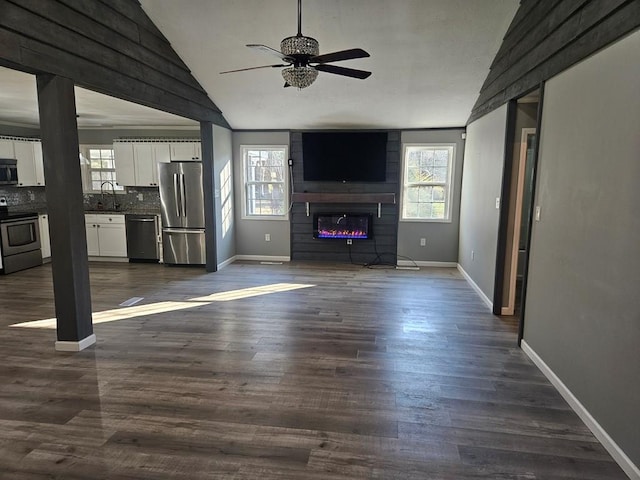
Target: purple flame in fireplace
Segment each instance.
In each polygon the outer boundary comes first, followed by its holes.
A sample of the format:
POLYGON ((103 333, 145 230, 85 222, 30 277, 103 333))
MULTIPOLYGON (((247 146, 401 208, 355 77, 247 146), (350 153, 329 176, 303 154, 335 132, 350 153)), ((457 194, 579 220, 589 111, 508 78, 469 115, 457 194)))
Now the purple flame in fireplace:
POLYGON ((314 214, 314 238, 349 239, 367 239, 371 237, 371 215, 367 214, 314 214))

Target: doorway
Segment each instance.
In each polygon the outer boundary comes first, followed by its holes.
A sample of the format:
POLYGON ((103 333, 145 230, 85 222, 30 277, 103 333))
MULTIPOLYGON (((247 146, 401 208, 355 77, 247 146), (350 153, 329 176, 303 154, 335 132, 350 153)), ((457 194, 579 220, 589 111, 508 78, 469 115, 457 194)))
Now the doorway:
POLYGON ((514 316, 522 321, 523 316, 523 305, 525 294, 528 256, 537 153, 537 135, 540 113, 540 88, 512 102, 509 109, 507 142, 505 148, 505 161, 502 191, 502 208, 500 216, 498 247, 494 296, 494 314, 506 316, 514 316))
POLYGON ((527 242, 529 235, 529 229, 528 214, 531 208, 533 193, 533 163, 535 150, 536 128, 522 128, 520 134, 520 150, 518 158, 514 158, 515 195, 512 200, 514 208, 511 237, 508 242, 508 247, 510 251, 506 252, 509 265, 505 270, 505 293, 501 310, 501 315, 512 315, 519 316, 521 309, 523 276, 528 249, 527 242))

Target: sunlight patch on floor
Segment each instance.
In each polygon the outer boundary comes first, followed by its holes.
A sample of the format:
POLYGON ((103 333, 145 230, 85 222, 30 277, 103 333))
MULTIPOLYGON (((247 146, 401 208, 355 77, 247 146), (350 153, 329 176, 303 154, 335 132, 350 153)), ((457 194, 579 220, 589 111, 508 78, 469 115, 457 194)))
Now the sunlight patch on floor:
POLYGON ((192 299, 194 301, 202 301, 206 302, 215 301, 227 301, 253 297, 266 294, 283 292, 312 287, 316 285, 306 284, 279 283, 276 284, 240 289, 227 292, 221 292, 206 296, 192 299))
MULTIPOLYGON (((252 287, 224 292, 220 292, 206 296, 193 298, 186 301, 172 301, 158 302, 146 305, 140 305, 97 312, 92 313, 93 325, 143 316, 169 312, 207 305, 214 302, 220 302, 243 299, 267 294, 278 293, 312 287, 316 285, 308 284, 279 283, 264 286, 252 287)), ((11 327, 56 329, 56 318, 46 319, 19 323, 11 325, 11 327)))

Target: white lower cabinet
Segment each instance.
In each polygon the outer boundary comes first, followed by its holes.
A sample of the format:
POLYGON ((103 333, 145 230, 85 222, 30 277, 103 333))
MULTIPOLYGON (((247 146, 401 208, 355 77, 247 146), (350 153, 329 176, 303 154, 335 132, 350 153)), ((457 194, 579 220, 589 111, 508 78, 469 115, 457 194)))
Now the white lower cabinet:
POLYGON ((41 251, 43 259, 51 257, 50 237, 49 232, 49 228, 48 215, 42 213, 39 217, 39 227, 40 235, 41 251))
POLYGON ((121 257, 127 258, 125 218, 124 215, 99 214, 86 214, 85 218, 88 256, 121 257))

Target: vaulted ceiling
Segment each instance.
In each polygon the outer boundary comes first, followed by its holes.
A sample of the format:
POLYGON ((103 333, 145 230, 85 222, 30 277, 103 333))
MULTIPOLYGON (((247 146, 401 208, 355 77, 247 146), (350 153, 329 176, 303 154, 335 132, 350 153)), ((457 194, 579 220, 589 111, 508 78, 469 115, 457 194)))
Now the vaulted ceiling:
MULTIPOLYGON (((303 0, 302 32, 319 40, 321 53, 359 47, 370 53, 372 57, 335 63, 342 66, 372 71, 371 78, 359 80, 321 72, 315 83, 306 89, 284 88, 279 67, 220 75, 221 71, 278 63, 278 59, 245 47, 250 43, 264 44, 279 50, 280 40, 297 32, 297 0, 140 0, 143 9, 163 33, 234 129, 406 128, 433 128, 465 125, 496 52, 519 4, 518 0, 303 0)), ((194 122, 77 88, 79 125, 97 127, 145 125, 187 126, 194 122)), ((27 75, 0 69, 1 109, 0 120, 26 124, 37 124, 34 80, 27 75)))
POLYGON ((279 49, 280 40, 297 32, 297 0, 191 0, 184 2, 161 0, 141 0, 143 9, 160 29, 222 112, 232 127, 238 129, 371 128, 414 128, 460 126, 465 124, 497 50, 519 3, 515 0, 302 0, 302 32, 319 40, 321 54, 360 46, 372 56, 339 64, 373 72, 369 79, 359 80, 321 73, 313 85, 303 90, 284 87, 279 69, 266 69, 220 75, 221 71, 277 63, 278 59, 247 48, 245 44, 258 43, 279 49))

